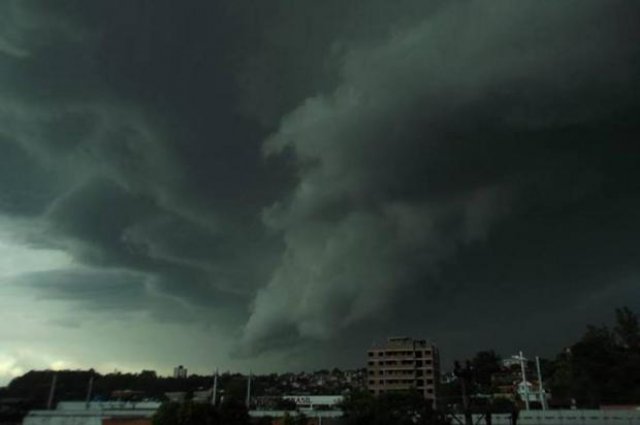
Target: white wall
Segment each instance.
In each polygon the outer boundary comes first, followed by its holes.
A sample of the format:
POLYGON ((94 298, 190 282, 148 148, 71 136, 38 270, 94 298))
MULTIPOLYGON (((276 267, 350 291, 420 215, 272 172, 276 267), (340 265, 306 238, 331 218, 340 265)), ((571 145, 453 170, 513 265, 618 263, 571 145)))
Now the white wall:
POLYGON ((79 416, 75 415, 55 416, 28 416, 23 419, 23 425, 102 425, 102 416, 79 416))
MULTIPOLYGON (((518 425, 640 425, 640 411, 634 410, 548 410, 544 411, 538 410, 533 411, 521 411, 518 420, 518 425)), ((492 414, 492 425, 511 425, 511 414, 492 414)), ((484 424, 484 419, 481 415, 473 414, 473 423, 484 424)), ((463 418, 460 414, 458 417, 464 422, 463 418)))

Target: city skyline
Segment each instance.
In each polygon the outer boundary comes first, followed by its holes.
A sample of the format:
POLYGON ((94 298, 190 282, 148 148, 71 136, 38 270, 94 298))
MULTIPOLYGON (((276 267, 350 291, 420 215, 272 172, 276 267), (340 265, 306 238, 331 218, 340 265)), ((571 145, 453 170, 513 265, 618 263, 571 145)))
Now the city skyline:
POLYGON ((427 338, 440 348, 445 366, 482 348, 550 356, 581 334, 586 324, 611 323, 611 310, 622 305, 640 311, 639 180, 640 45, 637 41, 640 4, 633 0, 506 1, 389 0, 266 0, 129 1, 23 0, 0 3, 0 287, 0 385, 29 369, 170 370, 181 363, 197 373, 219 370, 272 371, 361 367, 370 344, 394 335, 427 338))

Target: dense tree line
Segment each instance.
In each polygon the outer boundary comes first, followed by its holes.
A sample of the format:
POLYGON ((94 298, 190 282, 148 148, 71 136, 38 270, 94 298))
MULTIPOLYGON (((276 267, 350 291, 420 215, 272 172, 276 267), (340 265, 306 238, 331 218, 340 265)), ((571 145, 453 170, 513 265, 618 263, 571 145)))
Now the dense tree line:
POLYGON ((251 423, 250 417, 247 409, 243 402, 234 398, 229 398, 218 406, 214 406, 208 403, 196 403, 191 401, 187 401, 182 403, 170 402, 163 403, 158 411, 153 418, 153 425, 247 425, 251 423))
MULTIPOLYGON (((29 401, 31 405, 37 408, 43 408, 46 404, 54 373, 57 375, 55 397, 54 401, 63 400, 85 400, 89 381, 93 376, 92 400, 110 400, 114 399, 129 400, 151 399, 164 400, 166 392, 184 392, 188 394, 200 390, 211 389, 213 382, 212 376, 191 375, 185 378, 162 377, 157 375, 154 371, 143 371, 139 373, 120 373, 100 374, 94 371, 31 371, 12 380, 6 388, 0 389, 0 397, 22 398, 29 401)), ((246 390, 246 377, 239 374, 223 374, 219 376, 219 390, 226 390, 229 394, 243 398, 246 390)), ((260 385, 255 385, 253 389, 259 390, 260 385)))
POLYGON ((347 396, 342 406, 347 425, 438 425, 447 423, 443 415, 432 408, 431 401, 425 400, 418 392, 401 392, 385 393, 376 397, 372 395, 367 391, 358 391, 347 396))
MULTIPOLYGON (((615 322, 613 327, 601 326, 589 326, 578 341, 565 349, 553 359, 541 359, 542 374, 546 382, 546 386, 553 396, 552 403, 557 407, 568 407, 573 406, 589 408, 596 408, 604 404, 640 404, 640 327, 637 314, 627 308, 620 308, 615 310, 615 322)), ((496 376, 505 375, 500 356, 492 350, 478 352, 473 358, 462 363, 456 362, 456 368, 461 375, 458 380, 442 386, 440 392, 442 401, 463 405, 461 386, 464 380, 466 394, 496 394, 499 385, 506 383, 496 380, 496 376)), ((506 410, 509 406, 503 401, 493 400, 500 406, 494 406, 494 410, 506 410)), ((476 400, 473 407, 477 410, 481 410, 486 401, 476 400)), ((519 379, 519 367, 515 367, 514 379, 519 379)), ((529 361, 527 369, 536 370, 533 362, 529 361)))
POLYGON ((616 309, 616 319, 613 327, 601 326, 589 326, 580 340, 561 353, 549 366, 552 394, 559 399, 569 400, 574 399, 578 406, 595 407, 604 404, 640 404, 640 328, 637 314, 626 308, 616 309))

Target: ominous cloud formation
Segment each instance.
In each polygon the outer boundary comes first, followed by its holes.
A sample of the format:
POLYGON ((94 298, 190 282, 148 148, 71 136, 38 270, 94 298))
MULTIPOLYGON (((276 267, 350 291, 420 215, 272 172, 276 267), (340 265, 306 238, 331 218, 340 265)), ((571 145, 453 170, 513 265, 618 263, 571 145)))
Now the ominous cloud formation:
MULTIPOLYGON (((536 349, 553 349, 587 320, 596 320, 637 293, 640 180, 638 138, 640 49, 637 42, 640 6, 631 0, 583 0, 557 2, 459 1, 242 1, 201 2, 188 8, 171 1, 95 2, 30 0, 3 3, 0 39, 0 251, 12 252, 16 260, 2 264, 2 291, 17 302, 62 302, 77 315, 76 325, 97 314, 112 321, 142 313, 139 332, 165 322, 210 333, 210 340, 200 341, 203 352, 215 345, 214 358, 192 357, 200 368, 219 362, 233 368, 241 361, 254 362, 254 369, 281 367, 291 353, 301 353, 295 365, 310 366, 329 361, 358 365, 358 354, 370 340, 397 332, 433 337, 453 356, 478 347, 469 337, 509 350, 528 341, 517 333, 538 334, 551 323, 560 321, 556 334, 541 339, 536 349), (316 342, 331 339, 344 350, 329 352, 316 342)), ((157 366, 165 367, 189 355, 173 347, 157 366)))
MULTIPOLYGON (((443 8, 420 24, 392 36, 381 44, 349 51, 345 58, 340 86, 331 93, 312 97, 283 119, 279 130, 266 144, 269 153, 291 147, 298 164, 299 182, 290 200, 266 213, 268 223, 284 232, 286 247, 284 257, 266 289, 260 291, 245 335, 250 343, 273 343, 279 334, 328 337, 356 321, 376 315, 412 290, 414 284, 429 286, 435 278, 428 273, 442 260, 455 255, 461 246, 481 241, 505 215, 520 212, 522 208, 570 208, 594 195, 637 184, 623 181, 637 159, 624 158, 635 153, 629 136, 636 131, 637 95, 637 50, 632 39, 638 34, 625 4, 583 3, 556 4, 492 2, 467 2, 443 8), (618 172, 622 180, 615 183, 604 181, 618 172)), ((586 218, 594 212, 589 210, 564 218, 569 222, 586 218)), ((438 302, 436 296, 410 304, 413 308, 438 302)), ((558 285, 556 292, 564 291, 561 282, 546 282, 542 285, 558 285)), ((569 246, 565 257, 580 246, 569 246)), ((495 271, 507 264, 494 264, 495 271)))

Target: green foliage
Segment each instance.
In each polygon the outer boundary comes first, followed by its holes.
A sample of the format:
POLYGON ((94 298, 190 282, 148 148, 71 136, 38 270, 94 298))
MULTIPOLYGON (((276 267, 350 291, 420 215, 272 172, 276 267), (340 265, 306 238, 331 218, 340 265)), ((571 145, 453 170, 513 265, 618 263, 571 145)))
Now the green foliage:
POLYGON ((48 371, 30 371, 23 375, 12 380, 7 387, 6 393, 8 397, 24 398, 29 400, 34 408, 45 408, 54 372, 57 376, 56 392, 54 402, 61 400, 83 400, 86 395, 87 386, 91 375, 94 374, 96 379, 100 376, 91 371, 59 371, 55 372, 47 370, 48 371))
POLYGON ((344 414, 348 425, 407 425, 411 424, 418 425, 436 425, 446 423, 443 418, 433 411, 430 402, 425 400, 418 392, 400 392, 386 393, 380 396, 376 397, 365 391, 351 393, 343 403, 344 414))
POLYGON ((247 425, 251 422, 245 405, 232 400, 222 404, 218 409, 207 403, 196 403, 189 401, 183 403, 169 402, 163 403, 160 408, 153 417, 153 425, 247 425))
POLYGON ((226 400, 233 399, 239 402, 245 400, 246 396, 248 382, 246 377, 242 376, 234 376, 229 379, 226 383, 224 387, 224 396, 226 400))
POLYGON ((220 417, 223 425, 244 425, 249 423, 250 421, 248 410, 244 403, 237 399, 231 398, 224 401, 219 408, 220 417))
MULTIPOLYGON (((213 381, 212 376, 205 376, 191 375, 186 378, 177 379, 172 377, 162 377, 157 375, 155 371, 145 370, 140 373, 123 373, 117 372, 102 375, 91 371, 57 371, 56 400, 83 400, 86 394, 89 378, 92 374, 94 378, 93 391, 94 398, 103 400, 118 399, 124 399, 134 401, 144 399, 164 399, 166 392, 180 392, 191 393, 203 389, 211 388, 213 381), (114 395, 115 390, 120 393, 114 395)), ((45 407, 54 371, 31 371, 12 380, 6 389, 6 397, 26 398, 33 401, 35 407, 45 407)), ((224 374, 219 377, 219 390, 229 398, 244 400, 246 393, 246 377, 239 374, 224 374)))
POLYGON ((618 342, 622 347, 628 350, 636 352, 640 351, 640 326, 638 318, 631 310, 626 307, 616 309, 616 325, 614 328, 614 332, 618 342))
POLYGON ((492 388, 492 376, 500 371, 501 369, 500 357, 493 350, 479 351, 471 361, 471 366, 473 370, 474 380, 478 391, 484 393, 490 393, 492 388))
POLYGON ((616 323, 612 330, 604 326, 589 326, 581 339, 568 350, 557 357, 554 363, 551 381, 554 398, 565 399, 565 404, 569 404, 572 397, 581 407, 597 407, 601 404, 633 404, 640 403, 640 328, 637 315, 627 308, 616 309, 616 323))
POLYGON ((282 425, 293 425, 293 420, 289 413, 287 412, 286 411, 282 420, 282 425))
POLYGON ((296 410, 297 406, 295 402, 293 400, 287 399, 280 399, 276 401, 275 405, 275 409, 278 410, 291 411, 296 410))
POLYGON ((258 418, 254 423, 254 425, 272 425, 273 421, 273 418, 269 416, 265 416, 258 418))
POLYGON ((286 412, 283 418, 282 424, 285 425, 305 425, 307 422, 307 418, 304 414, 300 413, 296 415, 291 415, 287 412, 286 412))
POLYGON ((153 425, 223 425, 220 415, 212 405, 200 403, 194 403, 189 401, 184 403, 167 402, 162 404, 160 408, 154 416, 152 421, 153 425))
POLYGON ((489 411, 496 413, 509 413, 514 411, 515 407, 514 402, 510 400, 505 398, 496 398, 491 401, 491 403, 489 407, 489 411))

